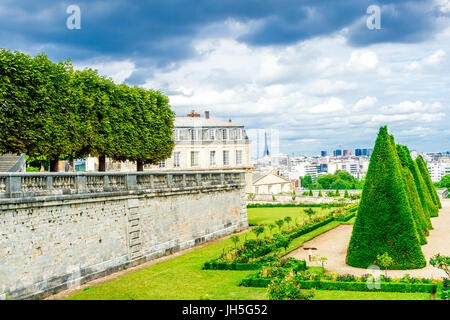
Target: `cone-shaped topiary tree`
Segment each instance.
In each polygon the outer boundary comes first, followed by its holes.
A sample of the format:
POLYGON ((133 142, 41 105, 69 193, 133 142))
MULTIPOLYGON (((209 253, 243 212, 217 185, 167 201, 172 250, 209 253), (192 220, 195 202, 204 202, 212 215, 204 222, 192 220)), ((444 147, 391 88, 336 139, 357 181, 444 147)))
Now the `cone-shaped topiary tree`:
POLYGON ((433 229, 430 217, 433 210, 435 210, 432 200, 428 192, 423 178, 421 174, 415 161, 411 157, 409 149, 405 146, 403 146, 404 151, 404 155, 407 161, 407 165, 411 172, 414 178, 415 183, 423 210, 424 216, 427 223, 428 229, 433 229))
POLYGON ((377 256, 386 253, 393 259, 391 269, 414 269, 426 266, 426 261, 422 252, 412 216, 412 214, 404 184, 401 168, 394 146, 386 126, 380 128, 371 158, 357 215, 347 253, 346 261, 350 266, 365 268, 376 263, 377 256))
POLYGON ((410 170, 402 165, 406 164, 406 160, 404 155, 403 150, 400 145, 396 146, 395 141, 393 135, 390 135, 391 143, 393 148, 396 152, 396 159, 399 165, 402 174, 403 180, 403 184, 407 197, 410 211, 414 226, 415 232, 420 244, 422 245, 427 243, 425 236, 423 233, 420 221, 420 218, 418 214, 417 209, 414 204, 412 197, 413 197, 412 193, 406 184, 413 182, 413 179, 410 179, 410 170))
MULTIPOLYGON (((427 166, 425 162, 422 157, 423 156, 418 156, 416 160, 419 170, 421 173, 423 177, 433 202, 438 209, 443 207, 442 206, 439 197, 433 184, 431 180, 431 177, 427 168, 427 166)), ((438 216, 438 211, 437 209, 436 216, 438 216)))
POLYGON ((421 204, 420 199, 416 185, 413 175, 410 170, 408 164, 408 159, 405 148, 401 144, 396 146, 397 151, 403 170, 405 182, 405 186, 407 190, 409 197, 410 205, 412 210, 413 218, 415 219, 417 230, 420 233, 419 236, 421 240, 421 244, 425 244, 426 242, 425 236, 429 236, 428 226, 428 222, 421 204))

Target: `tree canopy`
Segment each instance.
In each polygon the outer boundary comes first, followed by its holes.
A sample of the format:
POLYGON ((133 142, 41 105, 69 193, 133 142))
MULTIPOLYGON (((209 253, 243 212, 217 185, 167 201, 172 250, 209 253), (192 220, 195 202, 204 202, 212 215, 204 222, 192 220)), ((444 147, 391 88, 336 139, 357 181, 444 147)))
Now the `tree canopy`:
POLYGON ((34 57, 18 52, 2 49, 0 55, 0 153, 24 153, 31 157, 46 160, 56 161, 60 158, 79 158, 91 155, 103 158, 108 157, 115 160, 125 160, 136 161, 142 169, 143 164, 154 164, 169 157, 174 146, 173 136, 174 114, 170 107, 168 98, 160 92, 136 87, 131 87, 125 84, 116 85, 111 80, 101 76, 95 70, 89 69, 75 71, 70 60, 54 63, 43 53, 34 57))

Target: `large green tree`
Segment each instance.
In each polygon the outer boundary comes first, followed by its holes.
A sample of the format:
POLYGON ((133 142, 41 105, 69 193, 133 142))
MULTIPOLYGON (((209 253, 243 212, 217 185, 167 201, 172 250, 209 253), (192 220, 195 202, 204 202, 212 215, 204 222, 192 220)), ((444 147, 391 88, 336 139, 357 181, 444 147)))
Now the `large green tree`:
POLYGON ((86 69, 82 71, 74 71, 70 60, 53 63, 43 53, 33 57, 17 52, 0 49, 0 153, 24 153, 33 159, 50 160, 51 170, 56 172, 58 158, 71 159, 83 157, 91 154, 100 158, 100 170, 105 170, 104 161, 106 157, 122 161, 126 160, 137 161, 138 170, 143 170, 143 164, 154 164, 169 157, 174 147, 173 134, 174 113, 169 104, 168 98, 159 92, 125 85, 116 85, 110 80, 98 75, 97 71, 86 69))
POLYGON ((372 153, 357 215, 348 249, 346 260, 349 265, 357 267, 364 268, 376 263, 377 256, 386 253, 393 259, 392 269, 412 269, 425 267, 426 263, 417 235, 410 205, 404 183, 401 165, 398 159, 395 147, 388 133, 386 125, 380 128, 380 130, 372 153))
MULTIPOLYGON (((433 202, 437 209, 442 208, 442 206, 439 197, 433 184, 426 164, 421 155, 416 158, 416 162, 418 166, 420 173, 421 173, 427 187, 427 189, 433 202)), ((435 214, 431 216, 438 216, 438 210, 434 210, 435 214)))

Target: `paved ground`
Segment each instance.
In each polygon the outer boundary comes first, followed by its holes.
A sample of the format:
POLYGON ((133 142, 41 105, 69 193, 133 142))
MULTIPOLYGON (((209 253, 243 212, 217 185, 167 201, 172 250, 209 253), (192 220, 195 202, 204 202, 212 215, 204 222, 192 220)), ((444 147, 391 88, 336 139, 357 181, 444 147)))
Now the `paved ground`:
MULTIPOLYGON (((318 249, 313 251, 314 255, 324 256, 329 259, 325 267, 331 271, 341 273, 348 273, 356 275, 361 275, 369 272, 367 269, 362 269, 349 266, 344 263, 353 225, 342 225, 304 243, 302 247, 292 252, 288 255, 300 259, 306 259, 308 262, 308 251, 302 248, 314 247, 318 249)), ((450 199, 441 200, 443 208, 439 211, 439 216, 432 219, 433 230, 430 230, 430 234, 427 238, 428 243, 422 247, 427 263, 431 257, 438 253, 449 256, 450 254, 450 199)), ((427 264, 426 268, 413 270, 394 270, 388 271, 388 275, 392 277, 400 277, 407 272, 412 276, 431 278, 440 278, 446 276, 445 272, 427 264)), ((319 266, 319 262, 311 262, 310 265, 315 265, 319 266)))

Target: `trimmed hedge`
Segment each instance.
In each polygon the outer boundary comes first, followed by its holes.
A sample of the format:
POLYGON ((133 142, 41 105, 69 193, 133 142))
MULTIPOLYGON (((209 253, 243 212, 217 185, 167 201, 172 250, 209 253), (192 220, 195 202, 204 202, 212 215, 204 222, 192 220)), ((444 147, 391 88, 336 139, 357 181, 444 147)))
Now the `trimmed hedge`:
POLYGON ((415 160, 418 166, 420 173, 421 173, 428 191, 432 200, 434 205, 435 205, 437 210, 434 210, 434 215, 431 216, 438 216, 438 209, 443 207, 441 203, 438 195, 436 189, 433 184, 426 164, 422 157, 423 156, 418 156, 415 160))
MULTIPOLYGON (((435 293, 437 289, 438 284, 424 284, 400 283, 380 282, 380 289, 370 289, 365 282, 328 281, 303 280, 305 281, 297 281, 301 286, 302 289, 310 289, 314 288, 320 290, 330 290, 353 291, 369 291, 392 292, 418 292, 435 293)), ((246 278, 241 281, 241 285, 247 287, 266 287, 271 283, 272 279, 257 278, 253 276, 246 278)))
POLYGON ((206 270, 257 270, 261 268, 261 264, 259 263, 232 263, 230 264, 225 262, 221 262, 209 261, 204 264, 203 269, 206 270))
POLYGON ((372 153, 357 216, 354 225, 345 262, 352 267, 366 268, 372 264, 376 264, 377 256, 386 253, 394 260, 390 269, 414 269, 426 267, 426 262, 418 239, 407 192, 404 183, 401 165, 397 153, 393 137, 388 133, 387 126, 382 126, 380 130, 372 153))
POLYGON ((363 282, 327 281, 314 281, 308 280, 306 281, 299 281, 302 288, 307 289, 314 288, 322 290, 331 290, 354 291, 372 291, 395 292, 423 292, 432 293, 436 292, 437 284, 420 284, 404 283, 400 283, 380 282, 380 289, 371 289, 366 285, 368 284, 363 282))

